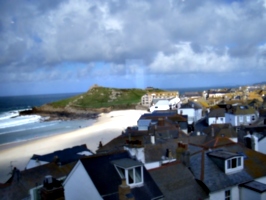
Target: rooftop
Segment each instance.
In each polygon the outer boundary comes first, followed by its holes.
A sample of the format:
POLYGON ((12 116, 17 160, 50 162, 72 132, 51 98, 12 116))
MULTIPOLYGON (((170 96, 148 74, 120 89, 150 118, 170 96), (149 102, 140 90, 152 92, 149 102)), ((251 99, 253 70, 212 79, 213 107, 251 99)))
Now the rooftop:
POLYGON ((260 193, 266 192, 266 184, 260 183, 262 182, 254 181, 249 181, 251 182, 244 183, 239 186, 244 187, 260 193))

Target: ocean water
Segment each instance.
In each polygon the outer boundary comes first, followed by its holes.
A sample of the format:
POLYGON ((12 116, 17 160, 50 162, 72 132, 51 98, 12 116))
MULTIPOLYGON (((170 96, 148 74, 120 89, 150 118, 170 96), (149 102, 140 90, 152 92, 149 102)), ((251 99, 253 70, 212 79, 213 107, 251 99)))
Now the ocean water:
POLYGON ((64 121, 57 120, 55 121, 44 121, 45 119, 38 115, 33 115, 19 116, 19 111, 31 109, 32 107, 37 106, 67 98, 78 95, 78 93, 70 93, 66 94, 52 94, 40 95, 18 96, 0 97, 0 145, 17 142, 24 141, 45 137, 56 134, 64 133, 76 130, 80 128, 89 126, 93 124, 95 120, 87 119, 64 121))

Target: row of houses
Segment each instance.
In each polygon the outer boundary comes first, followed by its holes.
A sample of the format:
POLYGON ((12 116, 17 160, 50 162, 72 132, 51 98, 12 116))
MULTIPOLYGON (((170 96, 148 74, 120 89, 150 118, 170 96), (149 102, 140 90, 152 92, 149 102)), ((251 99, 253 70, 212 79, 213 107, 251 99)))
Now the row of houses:
POLYGON ((204 117, 202 107, 196 101, 189 101, 180 105, 178 109, 159 110, 142 115, 133 127, 129 127, 122 132, 120 136, 103 145, 99 143, 99 149, 94 153, 83 145, 61 150, 44 155, 33 155, 24 171, 14 169, 11 178, 7 183, 0 185, 0 195, 2 199, 137 199, 245 199, 266 199, 266 127, 264 123, 260 124, 257 123, 261 118, 255 109, 241 105, 222 106, 211 110, 207 116, 209 126, 198 135, 191 135, 191 124, 195 123, 204 117), (224 117, 217 114, 221 107, 224 111, 224 117))
MULTIPOLYGON (((12 178, 4 185, 0 185, 0 196, 4 199, 121 199, 146 199, 239 199, 243 200, 250 199, 266 199, 266 156, 259 144, 263 147, 263 142, 266 135, 266 124, 258 125, 254 124, 238 126, 232 123, 213 123, 202 132, 202 134, 193 136, 189 134, 188 128, 190 119, 185 107, 184 110, 167 110, 148 113, 141 116, 134 127, 129 127, 122 132, 120 136, 103 145, 99 145, 99 149, 94 154, 84 145, 54 152, 46 155, 33 155, 29 162, 26 170, 20 172, 18 169, 14 169, 12 178)), ((188 108, 194 108, 194 112, 199 109, 194 105, 188 108)), ((228 107, 228 113, 233 109, 228 107)))

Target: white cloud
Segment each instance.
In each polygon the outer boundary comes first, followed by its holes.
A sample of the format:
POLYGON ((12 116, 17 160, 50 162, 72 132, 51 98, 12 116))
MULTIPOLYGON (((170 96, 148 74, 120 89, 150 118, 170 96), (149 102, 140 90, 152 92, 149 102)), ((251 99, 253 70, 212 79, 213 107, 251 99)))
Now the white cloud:
POLYGON ((165 55, 163 52, 159 52, 150 66, 150 71, 153 73, 199 73, 197 72, 208 73, 216 72, 218 73, 222 72, 226 72, 234 70, 236 64, 234 60, 230 58, 228 54, 226 48, 223 54, 220 55, 216 54, 212 47, 206 46, 203 51, 199 53, 195 53, 191 47, 190 42, 181 42, 175 45, 175 52, 169 55, 165 55))
POLYGON ((124 77, 137 74, 140 70, 143 76, 150 73, 154 75, 187 73, 223 73, 244 71, 265 70, 265 47, 261 45, 266 42, 266 36, 263 31, 263 27, 266 27, 266 12, 265 1, 220 1, 204 0, 170 1, 156 0, 152 1, 146 0, 130 1, 118 0, 106 1, 102 0, 96 1, 88 0, 26 1, 3 0, 0 4, 0 53, 0 74, 8 74, 1 81, 13 81, 18 80, 25 81, 42 80, 46 78, 50 80, 85 79, 91 76, 95 77, 118 76, 124 77), (74 64, 79 63, 86 66, 78 67, 72 72, 59 73, 65 70, 59 65, 66 62, 74 64), (104 62, 105 66, 93 65, 98 62, 104 62), (129 64, 128 60, 132 61, 141 60, 138 62, 129 64))

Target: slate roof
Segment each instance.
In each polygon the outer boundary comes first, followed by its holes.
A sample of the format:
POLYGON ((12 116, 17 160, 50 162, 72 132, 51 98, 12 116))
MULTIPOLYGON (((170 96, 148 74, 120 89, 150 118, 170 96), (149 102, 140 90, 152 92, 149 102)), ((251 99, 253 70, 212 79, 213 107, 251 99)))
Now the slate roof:
POLYGON ((196 110, 198 109, 202 109, 202 106, 199 104, 195 102, 189 101, 188 102, 188 103, 181 104, 180 110, 181 109, 192 108, 196 110))
POLYGON ((203 130, 203 134, 204 133, 209 136, 212 136, 212 133, 214 133, 214 137, 226 137, 230 138, 237 137, 237 133, 233 128, 233 126, 229 123, 225 123, 227 124, 213 124, 205 129, 203 130))
POLYGON ((59 178, 67 176, 70 172, 76 163, 77 162, 73 162, 63 166, 59 166, 54 163, 50 163, 40 166, 26 170, 20 172, 20 177, 19 182, 15 176, 11 184, 4 188, 0 188, 0 194, 1 200, 20 200, 25 198, 29 196, 29 190, 39 185, 43 184, 44 177, 47 175, 51 175, 55 178, 59 178))
MULTIPOLYGON (((122 181, 112 162, 116 160, 123 159, 130 159, 129 153, 124 151, 110 154, 104 154, 91 156, 80 160, 85 169, 90 177, 101 196, 105 199, 118 199, 118 188, 122 181)), ((144 182, 143 186, 131 188, 131 192, 135 198, 135 200, 146 200, 151 199, 163 196, 163 195, 159 188, 154 181, 144 166, 143 170, 144 176, 144 182)))
POLYGON ((93 154, 93 152, 87 148, 86 144, 82 144, 84 145, 75 146, 71 148, 67 148, 62 150, 55 151, 55 152, 43 155, 38 155, 34 154, 31 159, 36 160, 50 162, 52 162, 56 157, 60 160, 58 160, 61 164, 62 165, 76 161, 85 156, 83 155, 77 154, 84 151, 87 151, 93 154))
POLYGON ((242 145, 236 143, 232 143, 215 149, 216 150, 222 150, 230 152, 239 154, 244 156, 244 169, 238 172, 230 174, 225 174, 215 163, 207 154, 209 150, 203 150, 199 152, 192 155, 191 153, 190 162, 191 170, 195 177, 197 179, 203 182, 211 192, 217 191, 229 187, 250 181, 259 178, 266 176, 266 155, 252 150, 247 148, 242 145))
POLYGON ((195 177, 197 179, 203 182, 210 191, 211 192, 213 192, 237 185, 248 181, 253 180, 251 176, 244 170, 243 170, 239 172, 228 175, 223 172, 211 159, 206 153, 208 153, 206 151, 202 151, 202 152, 195 154, 191 156, 190 161, 191 170, 195 177))
POLYGON ((208 196, 207 192, 202 189, 198 184, 189 170, 189 169, 182 164, 178 162, 171 162, 173 163, 166 164, 158 168, 153 169, 149 171, 152 177, 155 181, 165 196, 165 200, 179 199, 180 200, 193 200, 204 199, 208 198, 208 196))
POLYGON ((215 109, 212 109, 208 115, 209 119, 211 117, 225 117, 225 109, 223 108, 219 108, 215 109))
POLYGON ((234 107, 226 112, 236 115, 246 115, 255 114, 256 112, 257 111, 253 108, 246 105, 239 105, 235 106, 232 106, 234 107))
POLYGON ((151 113, 146 113, 140 116, 142 117, 139 118, 151 119, 151 117, 157 117, 155 118, 161 117, 165 117, 172 116, 177 114, 178 113, 174 110, 170 111, 172 110, 161 111, 157 110, 159 111, 154 111, 151 113))
POLYGON ((249 182, 241 184, 240 187, 242 187, 255 191, 259 193, 263 193, 266 192, 266 184, 260 183, 262 182, 254 181, 249 181, 249 182))
POLYGON ((169 149, 172 153, 173 158, 176 158, 176 152, 177 144, 177 140, 173 139, 168 139, 170 140, 167 140, 159 142, 157 140, 156 144, 151 144, 145 145, 144 151, 145 157, 145 162, 147 163, 151 162, 160 161, 162 160, 162 157, 166 155, 166 150, 169 149))
POLYGON ((188 97, 201 97, 202 95, 202 93, 200 92, 195 91, 197 92, 185 92, 183 96, 188 97))

